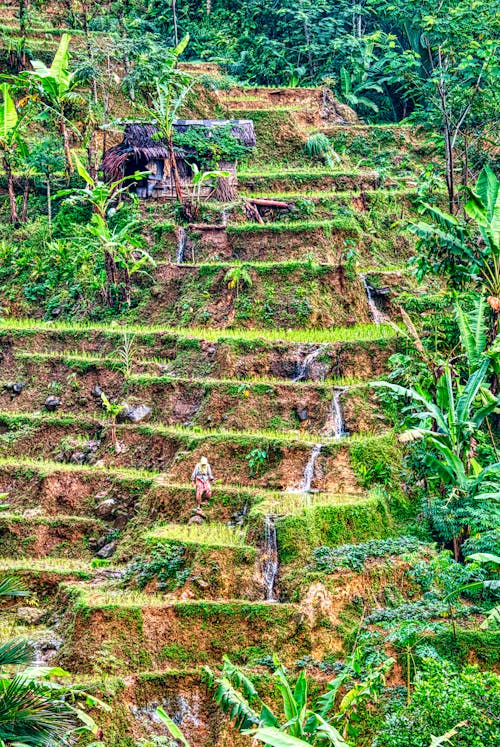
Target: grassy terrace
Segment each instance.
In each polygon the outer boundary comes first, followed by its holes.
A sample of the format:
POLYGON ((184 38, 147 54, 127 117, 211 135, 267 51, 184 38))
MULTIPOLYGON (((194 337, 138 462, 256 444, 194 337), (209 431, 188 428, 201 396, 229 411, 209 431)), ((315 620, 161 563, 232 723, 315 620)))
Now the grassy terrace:
POLYGON ((255 549, 246 543, 247 528, 236 529, 221 523, 212 523, 201 525, 189 525, 169 524, 157 527, 146 534, 146 539, 156 542, 161 541, 194 545, 202 545, 219 548, 246 548, 251 550, 255 549))
POLYGON ((33 574, 43 574, 47 573, 62 576, 67 575, 72 576, 76 575, 83 579, 92 578, 92 572, 88 563, 78 559, 64 558, 28 558, 0 557, 0 572, 28 573, 33 574))
MULTIPOLYGON (((209 439, 216 443, 230 440, 247 442, 258 441, 266 442, 310 445, 317 443, 337 445, 339 441, 333 437, 300 431, 282 431, 271 429, 253 430, 209 429, 180 426, 166 426, 153 424, 147 425, 120 425, 116 426, 118 434, 137 433, 145 436, 154 435, 177 438, 191 444, 197 441, 203 442, 209 439)), ((68 415, 59 416, 50 414, 5 412, 0 411, 0 424, 10 428, 25 424, 56 426, 70 426, 95 427, 99 423, 94 419, 86 417, 68 415)), ((360 443, 367 439, 377 438, 376 435, 354 434, 341 439, 341 443, 347 446, 351 443, 360 443)), ((386 434, 379 438, 385 438, 386 434)))
POLYGON ((134 334, 139 338, 154 335, 163 335, 180 339, 203 340, 214 342, 235 341, 264 343, 325 344, 366 342, 390 339, 396 337, 397 333, 392 325, 384 324, 364 324, 326 329, 311 330, 291 329, 217 329, 205 327, 179 328, 159 325, 95 324, 76 323, 62 321, 48 322, 30 319, 21 319, 11 320, 3 317, 0 321, 0 340, 2 334, 34 334, 38 332, 49 333, 86 334, 99 333, 105 336, 119 339, 124 334, 134 334))
MULTIPOLYGON (((120 467, 88 465, 79 465, 40 459, 32 459, 23 456, 8 458, 0 458, 0 469, 13 470, 22 469, 44 476, 63 473, 86 476, 91 475, 113 477, 121 481, 129 481, 136 483, 156 484, 166 490, 185 491, 193 492, 193 487, 191 483, 181 483, 169 480, 163 475, 154 471, 120 467)), ((280 496, 280 491, 262 488, 254 488, 236 484, 221 484, 217 482, 214 485, 214 492, 222 490, 227 494, 231 494, 243 498, 260 499, 270 502, 278 500, 280 496)), ((2 513, 0 517, 6 515, 2 513)))
MULTIPOLYGON (((317 201, 330 202, 328 201, 351 203, 353 199, 360 196, 352 191, 343 191, 313 190, 308 192, 303 190, 299 191, 273 192, 272 198, 276 200, 290 201, 297 200, 301 200, 305 198, 317 201)), ((417 189, 410 187, 405 188, 397 188, 391 189, 389 193, 386 189, 372 189, 364 190, 363 195, 369 202, 378 198, 386 199, 409 198, 413 198, 417 197, 417 189)), ((245 191, 246 197, 264 198, 269 197, 268 192, 249 191, 245 191)))
MULTIPOLYGON (((108 369, 114 371, 122 371, 125 381, 141 386, 168 384, 179 384, 183 385, 198 384, 210 388, 237 387, 243 383, 251 392, 254 388, 257 393, 261 387, 289 387, 301 390, 329 390, 336 387, 360 388, 367 386, 369 382, 351 377, 328 378, 320 381, 294 380, 274 377, 253 376, 233 378, 219 378, 207 376, 185 376, 165 374, 158 375, 147 373, 128 373, 124 370, 124 362, 119 358, 110 356, 102 357, 85 352, 69 351, 54 352, 46 351, 33 353, 23 350, 15 350, 15 359, 39 363, 56 362, 79 369, 88 367, 108 369)), ((162 365, 166 365, 170 362, 165 360, 146 358, 136 358, 131 366, 145 367, 162 365)), ((0 380, 0 386, 9 382, 0 380)))

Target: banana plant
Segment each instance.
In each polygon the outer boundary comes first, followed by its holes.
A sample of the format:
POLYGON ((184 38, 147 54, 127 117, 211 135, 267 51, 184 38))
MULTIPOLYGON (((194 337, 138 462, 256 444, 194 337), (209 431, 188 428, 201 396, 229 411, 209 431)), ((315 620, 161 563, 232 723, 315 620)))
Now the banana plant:
POLYGON ((294 685, 290 683, 283 665, 274 657, 273 681, 282 703, 280 710, 285 718, 280 719, 260 698, 253 684, 242 670, 225 657, 221 675, 217 678, 209 668, 205 667, 209 687, 215 688, 215 699, 225 713, 229 714, 238 730, 252 738, 254 744, 261 742, 272 747, 298 747, 302 745, 318 745, 333 747, 349 747, 347 740, 350 731, 351 721, 359 707, 363 704, 376 701, 385 683, 385 676, 394 660, 388 659, 365 675, 361 666, 363 651, 357 650, 349 659, 344 672, 328 684, 326 692, 313 704, 309 703, 308 682, 304 669, 301 671, 294 685), (346 688, 353 674, 357 680, 353 686, 346 688), (341 688, 348 689, 342 695, 341 688))
POLYGON ((500 181, 489 166, 485 166, 479 175, 474 190, 470 190, 470 196, 464 207, 466 213, 476 224, 479 229, 482 239, 486 248, 482 271, 485 286, 490 295, 488 302, 496 314, 500 313, 500 181))
POLYGON ((461 287, 470 286, 471 282, 479 286, 488 296, 487 300, 496 317, 495 333, 500 312, 500 182, 490 167, 485 166, 479 175, 473 190, 469 190, 469 198, 464 206, 464 211, 471 220, 468 224, 462 219, 444 211, 433 205, 421 202, 420 211, 424 219, 407 225, 408 229, 418 237, 417 249, 423 256, 428 255, 427 264, 420 262, 420 277, 427 271, 438 275, 446 273, 455 284, 461 287))
POLYGON ((463 386, 454 375, 448 362, 438 382, 434 398, 430 395, 414 388, 408 388, 387 382, 374 382, 373 387, 386 387, 410 401, 411 416, 421 424, 407 432, 406 438, 422 438, 435 450, 425 453, 425 460, 429 473, 440 478, 446 487, 447 496, 442 508, 453 544, 455 559, 459 559, 461 542, 465 539, 468 524, 464 517, 457 519, 459 515, 470 510, 472 501, 500 501, 500 461, 482 468, 475 456, 476 435, 487 417, 499 409, 500 399, 484 383, 490 368, 490 360, 486 357, 463 386))
POLYGON ((411 401, 414 418, 424 424, 414 430, 415 434, 423 437, 436 448, 443 460, 438 466, 443 477, 455 478, 460 475, 460 482, 466 481, 472 472, 477 471, 470 459, 471 440, 482 425, 485 419, 500 406, 500 397, 493 394, 489 388, 484 385, 490 366, 490 358, 483 358, 481 364, 471 375, 465 385, 461 385, 457 378, 453 376, 450 365, 446 363, 444 372, 438 382, 435 398, 416 389, 404 387, 389 382, 379 381, 373 383, 373 387, 385 387, 411 401))
POLYGON ((0 87, 2 101, 0 105, 0 151, 2 164, 7 180, 11 222, 16 223, 20 221, 17 211, 14 183, 14 174, 13 169, 16 156, 26 156, 28 151, 26 143, 21 134, 21 128, 24 118, 19 115, 11 93, 11 88, 8 83, 3 83, 0 87))
POLYGON ((70 150, 70 130, 77 135, 79 133, 68 117, 68 111, 71 104, 84 102, 82 95, 77 92, 78 80, 75 72, 71 71, 69 66, 70 60, 69 47, 71 36, 65 33, 61 37, 60 43, 49 68, 40 60, 31 60, 32 70, 24 71, 18 76, 20 80, 25 80, 38 96, 47 109, 55 115, 63 141, 65 155, 68 172, 72 174, 74 170, 70 150))
MULTIPOLYGON (((483 589, 497 596, 500 596, 500 556, 492 553, 475 553, 468 556, 466 559, 480 563, 486 563, 488 568, 492 569, 492 577, 483 581, 474 582, 460 589, 461 592, 467 589, 483 589)), ((487 618, 481 625, 482 628, 490 628, 498 630, 500 627, 500 604, 489 611, 487 618)))
POLYGON ((189 43, 189 35, 186 35, 172 51, 166 63, 166 71, 162 79, 156 81, 155 93, 152 97, 149 106, 142 106, 143 111, 150 120, 154 120, 157 127, 157 138, 166 142, 169 152, 177 199, 182 203, 183 199, 182 187, 177 165, 177 160, 173 141, 175 120, 187 96, 193 87, 193 83, 188 75, 180 71, 177 66, 180 57, 189 43))

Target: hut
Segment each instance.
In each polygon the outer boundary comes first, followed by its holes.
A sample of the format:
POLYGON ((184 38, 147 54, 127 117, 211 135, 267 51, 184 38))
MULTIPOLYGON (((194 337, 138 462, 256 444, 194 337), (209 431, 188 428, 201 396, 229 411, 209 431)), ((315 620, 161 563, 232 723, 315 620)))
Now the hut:
MULTIPOLYGON (((131 186, 140 198, 153 198, 174 199, 176 195, 170 152, 167 142, 158 136, 158 130, 155 124, 132 122, 126 124, 122 141, 108 149, 103 156, 102 167, 104 176, 107 181, 116 181, 124 177, 131 176, 138 172, 148 172, 146 176, 137 181, 131 180, 131 186)), ((176 132, 183 133, 194 127, 201 129, 204 135, 209 139, 217 127, 229 126, 231 134, 248 149, 256 145, 253 122, 249 120, 178 120, 173 124, 176 132)), ((205 198, 213 197, 222 201, 233 199, 237 195, 236 162, 220 161, 217 168, 229 172, 230 176, 218 179, 216 184, 204 184, 201 189, 201 196, 205 198)), ((175 158, 183 194, 189 197, 193 195, 193 163, 199 168, 196 151, 190 148, 174 146, 175 158)))

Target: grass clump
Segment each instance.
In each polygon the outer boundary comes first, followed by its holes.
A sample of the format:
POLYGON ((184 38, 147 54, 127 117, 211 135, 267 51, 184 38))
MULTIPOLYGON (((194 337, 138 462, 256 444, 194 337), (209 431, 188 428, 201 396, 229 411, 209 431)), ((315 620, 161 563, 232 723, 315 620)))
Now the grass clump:
POLYGON ((191 525, 170 524, 159 527, 148 533, 147 537, 156 541, 178 542, 184 544, 189 544, 204 545, 216 547, 244 547, 246 542, 246 536, 247 530, 242 528, 233 528, 221 523, 212 523, 200 525, 195 524, 191 525))

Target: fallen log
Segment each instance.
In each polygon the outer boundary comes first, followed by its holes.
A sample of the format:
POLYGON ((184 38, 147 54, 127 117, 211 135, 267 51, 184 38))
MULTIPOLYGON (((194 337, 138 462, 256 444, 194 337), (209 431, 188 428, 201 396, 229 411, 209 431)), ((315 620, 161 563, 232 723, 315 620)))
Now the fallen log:
POLYGON ((281 201, 274 200, 269 198, 246 198, 248 202, 252 203, 252 204, 264 207, 271 207, 285 209, 289 207, 288 203, 281 201))

